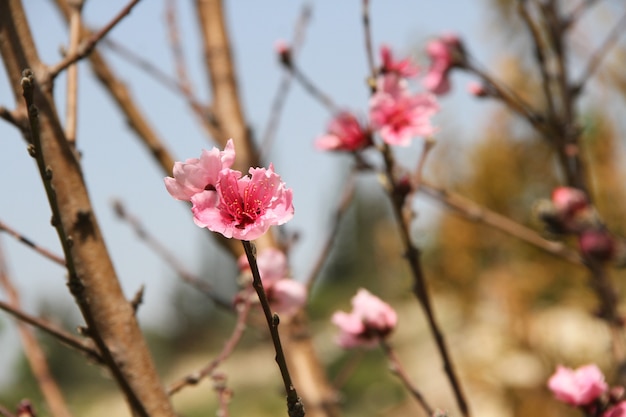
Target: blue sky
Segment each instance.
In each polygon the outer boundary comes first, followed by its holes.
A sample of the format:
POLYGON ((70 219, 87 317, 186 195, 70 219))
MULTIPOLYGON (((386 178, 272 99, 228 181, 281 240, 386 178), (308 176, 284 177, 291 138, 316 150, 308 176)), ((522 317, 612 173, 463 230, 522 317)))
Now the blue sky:
MULTIPOLYGON (((171 269, 134 237, 132 231, 112 214, 111 199, 120 198, 129 210, 139 215, 146 226, 192 269, 201 264, 204 233, 194 225, 186 206, 171 199, 163 187, 163 175, 125 124, 123 117, 94 79, 86 62, 80 64, 78 145, 83 155, 84 173, 97 214, 124 290, 130 298, 142 283, 148 287, 140 318, 144 324, 156 325, 166 320, 168 309, 162 307, 173 284, 171 269)), ((294 249, 292 263, 295 277, 306 275, 322 241, 347 159, 315 151, 312 144, 328 122, 328 112, 297 86, 293 86, 270 159, 294 193, 296 214, 288 229, 301 232, 301 243, 294 249)), ((303 2, 243 0, 228 2, 227 12, 247 119, 260 136, 269 115, 269 105, 282 74, 272 48, 277 39, 290 39, 303 2)), ((342 106, 364 113, 368 95, 364 82, 367 72, 359 1, 312 1, 313 13, 299 61, 304 71, 342 106)), ((427 39, 450 29, 460 34, 468 44, 482 45, 490 35, 484 28, 486 1, 421 1, 373 1, 371 10, 374 44, 388 43, 399 54, 421 51, 427 39)), ((0 188, 5 196, 0 205, 0 219, 44 246, 61 253, 55 233, 49 222, 50 213, 37 170, 17 130, 5 123, 0 123, 0 188)), ((146 115, 179 160, 197 156, 201 149, 213 146, 198 127, 184 102, 136 69, 109 53, 117 72, 125 79, 146 115)), ((65 285, 65 271, 6 236, 0 236, 13 278, 21 291, 26 311, 37 313, 40 302, 73 304, 65 285)), ((164 25, 165 1, 144 0, 109 36, 161 67, 164 71, 175 74, 164 25)), ((68 41, 64 23, 48 1, 26 1, 25 7, 42 60, 51 64, 59 60, 59 48, 68 41)), ((179 1, 183 42, 193 81, 201 98, 209 97, 193 8, 190 1, 179 1)), ((442 101, 442 115, 451 129, 460 129, 483 106, 465 95, 465 78, 454 77, 456 92, 442 101)), ((127 1, 87 2, 83 17, 92 28, 104 25, 127 1)), ((0 104, 10 108, 14 105, 4 71, 0 67, 0 104)), ((0 335, 1 351, 15 350, 16 333, 5 325, 0 335)), ((59 78, 55 93, 60 110, 64 111, 64 77, 59 78)), ((0 370, 5 368, 12 355, 2 355, 0 370)), ((0 323, 10 324, 1 314, 0 323)))

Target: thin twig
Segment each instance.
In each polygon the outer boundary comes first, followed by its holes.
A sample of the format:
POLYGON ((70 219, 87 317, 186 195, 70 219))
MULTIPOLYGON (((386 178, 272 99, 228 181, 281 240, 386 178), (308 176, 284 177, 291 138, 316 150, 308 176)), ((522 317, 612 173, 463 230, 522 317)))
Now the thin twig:
POLYGON ((47 333, 64 344, 84 354, 97 363, 101 364, 105 363, 100 354, 89 340, 79 338, 59 328, 54 324, 40 318, 35 317, 28 314, 19 309, 14 308, 11 304, 0 300, 0 309, 20 320, 47 333))
MULTIPOLYGON (((66 107, 66 119, 65 134, 68 142, 75 148, 77 120, 77 105, 78 83, 78 67, 77 63, 73 63, 67 69, 67 84, 66 107)), ((67 50, 67 55, 74 55, 78 52, 81 30, 81 14, 84 2, 83 0, 71 0, 69 3, 71 9, 70 24, 70 37, 69 46, 67 50)))
POLYGON ((166 20, 168 31, 170 46, 174 59, 177 77, 177 84, 181 93, 186 99, 194 114, 209 137, 216 137, 223 134, 215 115, 209 110, 208 106, 201 104, 200 100, 193 93, 194 89, 189 78, 187 71, 188 66, 185 60, 180 40, 176 9, 176 0, 168 0, 166 7, 166 20))
POLYGON ((245 252, 253 277, 253 286, 259 298, 269 329, 276 354, 275 359, 279 367, 287 396, 288 413, 289 417, 303 417, 305 414, 304 407, 295 387, 292 382, 282 347, 278 330, 279 318, 277 314, 272 315, 268 299, 264 290, 255 256, 255 250, 250 242, 244 240, 242 242, 245 252))
POLYGON ((561 243, 545 239, 533 230, 507 217, 486 208, 459 194, 431 184, 423 180, 418 190, 440 202, 450 209, 471 221, 485 224, 502 232, 506 233, 556 256, 578 265, 582 265, 582 260, 577 252, 561 243))
POLYGON ((237 321, 234 327, 231 335, 224 345, 218 356, 201 369, 186 376, 171 384, 166 390, 168 395, 174 395, 185 387, 192 385, 196 385, 206 377, 214 373, 215 369, 229 357, 241 339, 246 329, 246 323, 251 306, 251 299, 247 296, 242 303, 237 304, 237 321))
MULTIPOLYGON (((44 351, 30 328, 26 326, 23 322, 18 321, 17 326, 24 352, 34 377, 40 389, 51 412, 54 417, 71 417, 68 407, 61 391, 49 368, 44 351)), ((10 304, 15 310, 20 309, 20 299, 18 291, 11 281, 8 269, 2 248, 0 246, 0 287, 2 287, 7 295, 10 304)))
POLYGON ((85 57, 95 48, 96 44, 110 32, 124 17, 128 15, 139 0, 131 0, 111 21, 100 30, 92 34, 89 38, 82 42, 74 53, 68 55, 57 64, 49 68, 48 75, 51 80, 60 74, 64 70, 76 62, 85 57))
POLYGON ((461 414, 465 417, 470 415, 468 404, 462 389, 451 358, 442 332, 437 322, 428 291, 426 281, 421 263, 421 251, 412 243, 409 230, 410 225, 405 222, 403 213, 406 195, 403 190, 398 189, 394 173, 396 169, 396 163, 389 146, 385 144, 382 149, 382 153, 385 163, 385 173, 389 186, 388 195, 392 204, 393 211, 404 248, 404 255, 410 267, 414 282, 413 291, 419 302, 425 314, 429 328, 433 336, 444 366, 444 370, 452 389, 461 414))
POLYGON ((13 125, 22 131, 27 130, 28 122, 25 114, 14 111, 9 110, 6 106, 0 106, 0 118, 13 125))
POLYGON ((226 382, 227 378, 225 374, 217 374, 213 376, 214 385, 214 389, 217 393, 218 397, 219 411, 217 415, 220 417, 229 417, 229 413, 228 406, 232 397, 233 393, 231 389, 227 386, 226 382))
POLYGON ((316 99, 333 114, 338 113, 339 109, 332 99, 314 84, 299 68, 294 62, 290 65, 285 67, 289 69, 294 77, 300 84, 312 97, 316 99))
POLYGON ((11 236, 15 238, 22 243, 26 245, 48 259, 64 267, 66 266, 64 258, 54 253, 47 249, 42 247, 33 241, 9 226, 5 222, 0 221, 0 232, 3 231, 7 233, 11 236))
POLYGON ((4 417, 16 417, 14 414, 10 412, 7 408, 0 404, 0 415, 4 417))
POLYGON ((588 80, 598 68, 610 49, 614 46, 626 26, 626 14, 624 14, 609 33, 603 42, 595 51, 590 58, 578 81, 574 84, 573 89, 574 94, 580 94, 583 90, 588 80))
POLYGON ((407 373, 399 359, 394 349, 385 340, 381 340, 380 345, 390 362, 392 372, 397 375, 407 389, 418 402, 424 411, 428 416, 432 416, 434 409, 430 406, 421 392, 410 379, 407 373))
POLYGON ((317 257, 317 259, 311 271, 305 281, 307 288, 307 293, 310 293, 313 286, 327 260, 330 253, 337 238, 340 225, 344 215, 353 200, 356 188, 356 176, 354 170, 347 179, 343 189, 342 195, 336 208, 333 223, 328 232, 326 240, 317 257))
POLYGON ((598 2, 598 0, 585 0, 578 4, 570 13, 568 17, 564 19, 564 25, 565 23, 564 29, 568 29, 579 20, 586 11, 598 2))
MULTIPOLYGON (((286 99, 291 85, 292 77, 291 72, 285 72, 280 82, 270 108, 270 114, 265 128, 261 136, 260 144, 260 160, 263 161, 267 156, 272 147, 276 134, 286 99)), ((291 61, 295 60, 296 53, 299 51, 304 40, 305 30, 312 15, 311 6, 305 4, 302 8, 300 15, 295 27, 295 33, 290 47, 291 61)))
POLYGON ((147 228, 144 227, 138 217, 133 215, 126 209, 121 201, 115 200, 113 204, 114 211, 119 218, 129 224, 138 237, 170 266, 184 282, 190 285, 212 300, 216 305, 232 311, 232 303, 228 301, 216 296, 214 289, 209 283, 201 279, 186 268, 169 249, 148 232, 147 228))
POLYGON ((369 0, 362 0, 362 20, 364 32, 365 46, 371 80, 369 85, 375 85, 375 81, 377 73, 374 57, 371 30, 369 7, 369 0))

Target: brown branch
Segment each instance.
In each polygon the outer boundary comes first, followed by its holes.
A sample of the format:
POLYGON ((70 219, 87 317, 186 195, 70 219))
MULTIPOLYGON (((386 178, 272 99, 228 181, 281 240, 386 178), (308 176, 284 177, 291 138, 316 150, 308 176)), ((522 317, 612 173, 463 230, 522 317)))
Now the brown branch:
POLYGON ((161 385, 153 362, 130 305, 124 296, 93 211, 80 166, 64 135, 49 85, 42 89, 31 72, 26 71, 21 77, 22 68, 31 68, 45 80, 47 72, 37 53, 22 5, 19 0, 0 1, 0 53, 17 103, 23 103, 27 109, 31 128, 29 140, 33 142, 29 150, 36 160, 53 216, 53 223, 63 248, 68 270, 69 286, 88 326, 89 335, 93 338, 115 380, 127 399, 133 412, 140 417, 173 417, 174 413, 161 385))
POLYGON ((196 289, 213 301, 217 305, 231 312, 233 307, 231 302, 217 297, 211 285, 188 270, 166 247, 147 231, 138 218, 127 211, 121 201, 115 200, 113 204, 116 215, 129 224, 139 238, 143 241, 168 264, 172 267, 172 268, 183 281, 196 289))
POLYGON ((64 267, 65 267, 65 260, 60 256, 42 247, 20 233, 6 224, 0 220, 0 232, 3 231, 7 233, 11 236, 15 238, 22 243, 28 246, 35 251, 43 256, 56 263, 64 267))
POLYGON ((418 402, 426 414, 426 415, 431 416, 433 415, 433 408, 428 403, 419 389, 414 385, 399 359, 395 351, 385 340, 381 340, 380 344, 390 363, 392 372, 397 375, 407 389, 418 402))
POLYGON ((444 370, 454 394, 456 402, 462 415, 467 417, 471 414, 451 358, 442 332, 436 319, 428 291, 425 277, 421 263, 421 251, 412 243, 409 231, 410 225, 406 222, 403 214, 406 194, 401 190, 397 188, 397 183, 394 173, 396 169, 396 163, 389 146, 385 144, 382 149, 382 153, 385 163, 385 173, 389 186, 388 195, 392 204, 393 211, 404 250, 404 255, 410 267, 414 282, 413 291, 420 304, 426 317, 429 328, 433 336, 444 366, 444 370))
MULTIPOLYGON (((58 63, 48 69, 50 79, 52 80, 71 65, 90 54, 93 50, 98 42, 103 38, 125 17, 129 14, 135 5, 139 3, 139 0, 131 0, 111 21, 100 30, 90 36, 78 46, 73 53, 68 53, 68 55, 58 63)), ((76 25, 80 26, 80 20, 78 23, 74 23, 74 27, 76 25)))
MULTIPOLYGON (((31 330, 23 323, 18 321, 17 324, 18 331, 24 351, 25 355, 35 379, 51 412, 54 417, 72 417, 61 391, 50 371, 45 355, 44 351, 31 330)), ((16 310, 20 309, 20 299, 18 291, 11 281, 8 270, 2 247, 0 247, 0 287, 2 287, 7 295, 10 306, 16 310)))
POLYGON ((170 396, 175 394, 187 386, 196 385, 205 378, 213 374, 217 367, 229 357, 241 339, 246 329, 246 323, 251 306, 251 301, 249 297, 245 297, 243 302, 237 305, 237 321, 231 335, 225 344, 218 356, 205 366, 199 370, 185 376, 172 384, 167 388, 167 392, 170 396))
POLYGON ((97 349, 88 339, 81 339, 59 328, 54 324, 42 319, 30 315, 19 309, 15 308, 10 304, 0 300, 0 309, 11 315, 17 319, 38 329, 50 335, 65 345, 78 351, 84 354, 90 359, 99 364, 104 364, 104 361, 97 349))
POLYGON ((264 290, 255 256, 255 249, 249 241, 242 241, 245 252, 253 277, 253 287, 257 293, 269 329, 276 354, 275 359, 279 367, 287 397, 287 405, 289 417, 304 417, 305 413, 303 404, 291 379, 286 360, 283 350, 278 330, 279 318, 277 314, 272 314, 268 299, 264 290))
POLYGON ((365 45, 365 49, 367 57, 369 67, 370 77, 370 85, 375 86, 376 81, 377 71, 374 58, 373 46, 372 42, 371 29, 370 15, 369 0, 362 0, 362 20, 364 33, 365 45))
POLYGON ((309 294, 313 286, 328 258, 338 235, 340 225, 344 215, 348 209, 354 197, 356 186, 356 181, 355 174, 353 171, 348 178, 345 185, 338 205, 335 211, 333 223, 329 231, 325 242, 317 257, 317 259, 311 271, 305 281, 307 288, 309 294))
POLYGON ((5 407, 0 404, 0 415, 4 417, 14 417, 16 416, 12 413, 5 407))
POLYGON ((590 78, 599 67, 603 59, 608 53, 608 52, 616 43, 619 37, 626 27, 626 15, 625 13, 611 30, 603 42, 594 52, 589 59, 589 60, 578 81, 574 85, 572 90, 574 95, 580 94, 583 90, 586 84, 590 78))
POLYGON ((561 243, 545 239, 533 230, 522 225, 507 217, 486 208, 468 199, 457 193, 433 185, 423 180, 419 188, 420 191, 440 202, 450 209, 471 221, 485 224, 539 248, 553 255, 561 258, 575 264, 581 265, 582 261, 577 252, 561 243))
MULTIPOLYGON (((66 119, 65 134, 68 141, 75 148, 77 120, 77 105, 78 83, 78 67, 77 63, 73 63, 67 69, 67 84, 66 107, 66 119)), ((70 20, 70 37, 69 46, 67 50, 67 55, 71 56, 76 54, 78 51, 81 32, 81 14, 84 0, 70 0, 71 13, 70 20)))

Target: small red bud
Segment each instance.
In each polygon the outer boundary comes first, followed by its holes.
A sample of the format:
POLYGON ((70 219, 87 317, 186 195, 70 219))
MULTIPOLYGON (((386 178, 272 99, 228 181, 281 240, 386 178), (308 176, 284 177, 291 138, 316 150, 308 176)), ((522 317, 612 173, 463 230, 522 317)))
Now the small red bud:
POLYGON ((590 229, 582 232, 579 236, 579 245, 581 253, 588 259, 599 261, 607 261, 612 259, 615 253, 615 241, 606 230, 600 229, 590 229))

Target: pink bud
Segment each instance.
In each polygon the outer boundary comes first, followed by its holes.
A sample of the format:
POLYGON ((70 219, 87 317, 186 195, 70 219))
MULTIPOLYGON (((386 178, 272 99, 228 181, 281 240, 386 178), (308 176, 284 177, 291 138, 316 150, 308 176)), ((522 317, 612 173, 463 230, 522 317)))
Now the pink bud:
POLYGON ((569 216, 582 209, 588 207, 589 203, 587 196, 583 191, 572 187, 556 187, 552 193, 552 202, 559 213, 563 216, 569 216))
POLYGON ((477 97, 484 97, 488 96, 488 92, 484 85, 480 83, 476 82, 470 82, 467 87, 469 93, 477 97))
POLYGON ((615 241, 605 229, 590 229, 584 231, 580 234, 578 239, 580 250, 585 257, 597 261, 607 261, 612 259, 615 253, 615 241))

